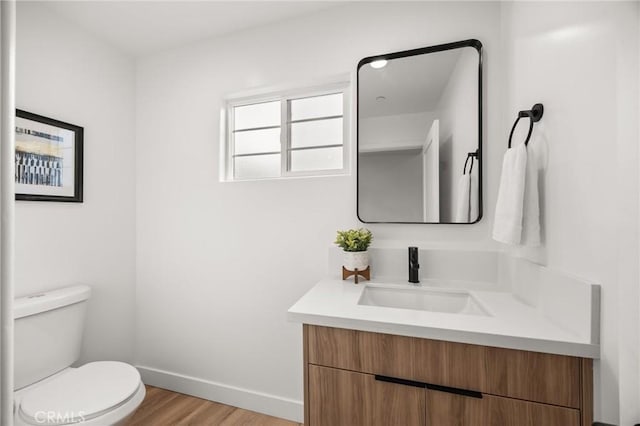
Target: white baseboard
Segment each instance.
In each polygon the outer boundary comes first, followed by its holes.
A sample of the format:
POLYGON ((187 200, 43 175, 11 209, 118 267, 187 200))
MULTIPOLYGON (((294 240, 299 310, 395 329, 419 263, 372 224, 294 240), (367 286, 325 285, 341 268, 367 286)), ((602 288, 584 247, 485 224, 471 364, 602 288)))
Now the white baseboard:
POLYGON ((237 407, 297 422, 303 422, 303 405, 301 401, 255 391, 184 375, 143 366, 136 366, 140 373, 145 384, 162 388, 237 407))

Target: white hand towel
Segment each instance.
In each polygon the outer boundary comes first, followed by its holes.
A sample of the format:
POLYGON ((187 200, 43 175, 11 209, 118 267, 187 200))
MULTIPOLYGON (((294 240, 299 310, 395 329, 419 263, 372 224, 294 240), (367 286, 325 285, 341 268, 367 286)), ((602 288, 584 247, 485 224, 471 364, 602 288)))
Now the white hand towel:
POLYGON ((497 241, 508 244, 520 244, 522 233, 524 192, 527 158, 527 152, 525 144, 521 144, 513 148, 508 149, 504 156, 499 190, 495 213, 493 232, 493 238, 497 241))
POLYGON ((455 218, 455 222, 469 223, 470 203, 470 195, 471 175, 464 173, 460 178, 458 183, 457 192, 457 201, 455 218))
POLYGON ((472 174, 470 180, 470 201, 469 218, 469 222, 474 222, 478 220, 479 210, 479 192, 478 181, 477 176, 472 174))
POLYGON ((530 143, 528 147, 524 196, 523 213, 523 224, 522 239, 521 243, 526 246, 535 247, 540 245, 539 197, 538 182, 538 162, 534 144, 530 143))

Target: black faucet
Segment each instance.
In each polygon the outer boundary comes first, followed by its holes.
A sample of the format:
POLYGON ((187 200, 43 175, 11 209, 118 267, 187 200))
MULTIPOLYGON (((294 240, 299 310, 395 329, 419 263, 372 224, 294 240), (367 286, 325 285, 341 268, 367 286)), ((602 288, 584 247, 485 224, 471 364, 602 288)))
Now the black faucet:
POLYGON ((420 283, 418 275, 419 271, 418 252, 418 247, 408 247, 408 255, 409 283, 420 283))

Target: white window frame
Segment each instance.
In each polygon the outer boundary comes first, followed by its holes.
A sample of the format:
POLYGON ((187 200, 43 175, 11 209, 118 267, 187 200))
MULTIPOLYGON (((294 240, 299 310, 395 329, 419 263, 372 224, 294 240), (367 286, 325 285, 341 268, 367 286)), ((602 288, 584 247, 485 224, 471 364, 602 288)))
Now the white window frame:
MULTIPOLYGON (((221 116, 221 123, 225 124, 224 137, 221 143, 221 154, 225 159, 220 165, 225 168, 221 174, 221 180, 227 182, 267 180, 301 177, 344 175, 349 173, 350 155, 351 92, 349 80, 341 80, 325 84, 292 89, 262 91, 262 93, 227 97, 221 116), (304 150, 336 147, 341 145, 331 145, 296 148, 291 148, 291 126, 289 101, 297 99, 334 94, 343 93, 343 141, 342 145, 343 153, 343 163, 341 169, 302 171, 291 171, 291 152, 297 150, 304 150), (261 103, 279 101, 281 109, 280 120, 280 152, 281 168, 279 176, 266 177, 238 178, 234 177, 234 119, 233 108, 261 103)), ((302 120, 297 120, 293 122, 317 121, 341 117, 339 116, 328 116, 302 120)), ((264 128, 275 128, 279 126, 267 126, 264 128)), ((254 155, 266 155, 264 154, 247 154, 247 156, 254 155)))

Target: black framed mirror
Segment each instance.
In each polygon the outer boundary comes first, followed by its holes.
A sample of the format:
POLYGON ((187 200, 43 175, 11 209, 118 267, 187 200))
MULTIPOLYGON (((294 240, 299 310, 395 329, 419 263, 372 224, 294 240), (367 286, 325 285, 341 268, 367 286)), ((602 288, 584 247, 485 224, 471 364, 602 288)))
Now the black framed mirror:
POLYGON ((357 73, 357 213, 359 220, 365 223, 409 223, 470 224, 478 222, 482 217, 482 46, 480 41, 472 39, 451 43, 368 57, 359 61, 357 73))

